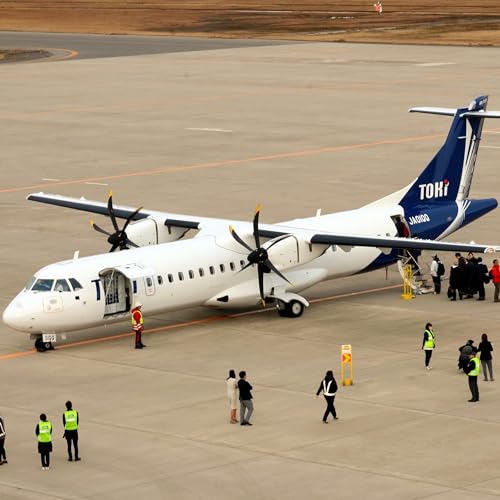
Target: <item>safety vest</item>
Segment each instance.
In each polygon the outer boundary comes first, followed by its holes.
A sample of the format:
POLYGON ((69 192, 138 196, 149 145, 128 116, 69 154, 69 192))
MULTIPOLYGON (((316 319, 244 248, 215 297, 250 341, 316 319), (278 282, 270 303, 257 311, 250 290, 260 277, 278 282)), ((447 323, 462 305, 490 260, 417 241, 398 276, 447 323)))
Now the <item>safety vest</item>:
POLYGON ((469 372, 468 375, 469 376, 473 376, 477 377, 479 375, 480 371, 480 366, 479 359, 476 357, 474 357, 470 360, 474 362, 474 369, 469 372))
POLYGON ((132 326, 135 331, 142 330, 143 326, 143 317, 142 312, 138 309, 133 309, 131 318, 132 326), (139 321, 136 321, 135 316, 136 311, 140 314, 140 318, 139 321))
POLYGON ((427 339, 424 344, 424 350, 433 349, 435 346, 434 338, 435 338, 433 333, 429 330, 425 330, 425 331, 427 334, 427 339))
POLYGON ((337 393, 334 393, 336 392, 330 393, 330 388, 333 381, 334 380, 330 380, 327 385, 326 380, 323 380, 323 392, 325 396, 333 396, 337 393))
POLYGON ((38 425, 39 427, 38 441, 42 443, 47 443, 51 442, 51 434, 52 426, 50 422, 48 421, 40 421, 38 425))
POLYGON ((65 427, 64 425, 65 430, 76 430, 78 429, 78 425, 77 420, 78 416, 77 411, 73 410, 68 410, 64 412, 65 423, 65 427))

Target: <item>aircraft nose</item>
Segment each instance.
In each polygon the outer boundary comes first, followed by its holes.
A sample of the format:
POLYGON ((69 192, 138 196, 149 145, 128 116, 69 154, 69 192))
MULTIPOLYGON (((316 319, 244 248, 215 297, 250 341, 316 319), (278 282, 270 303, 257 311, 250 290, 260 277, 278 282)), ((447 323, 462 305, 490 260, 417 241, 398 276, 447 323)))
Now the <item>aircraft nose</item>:
POLYGON ((27 321, 27 316, 25 308, 21 299, 17 298, 10 303, 4 311, 2 316, 3 322, 13 329, 20 331, 30 331, 29 321, 27 321))

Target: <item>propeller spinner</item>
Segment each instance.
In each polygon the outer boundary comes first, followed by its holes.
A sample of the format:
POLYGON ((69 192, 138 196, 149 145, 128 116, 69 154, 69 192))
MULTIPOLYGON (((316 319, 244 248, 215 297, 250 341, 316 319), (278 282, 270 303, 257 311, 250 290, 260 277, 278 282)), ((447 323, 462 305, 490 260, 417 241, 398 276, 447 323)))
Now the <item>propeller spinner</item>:
POLYGON ((257 264, 259 291, 261 299, 261 304, 265 306, 264 285, 264 273, 274 272, 284 280, 290 283, 290 282, 273 264, 270 260, 268 254, 268 250, 275 244, 289 236, 287 235, 278 238, 274 241, 266 248, 260 245, 259 228, 259 218, 261 207, 260 203, 256 208, 256 209, 253 221, 253 234, 256 248, 252 249, 236 232, 233 226, 230 226, 230 233, 237 242, 250 252, 247 257, 248 263, 242 268, 240 272, 252 265, 257 264))
POLYGON ((126 229, 131 221, 132 221, 142 208, 141 206, 127 218, 122 228, 120 229, 117 223, 112 200, 112 193, 110 190, 107 203, 108 213, 111 220, 115 232, 111 233, 103 229, 92 221, 90 221, 93 229, 100 233, 104 234, 108 236, 107 240, 111 245, 110 252, 114 252, 118 248, 121 250, 129 249, 129 245, 137 248, 139 246, 127 238, 126 229))

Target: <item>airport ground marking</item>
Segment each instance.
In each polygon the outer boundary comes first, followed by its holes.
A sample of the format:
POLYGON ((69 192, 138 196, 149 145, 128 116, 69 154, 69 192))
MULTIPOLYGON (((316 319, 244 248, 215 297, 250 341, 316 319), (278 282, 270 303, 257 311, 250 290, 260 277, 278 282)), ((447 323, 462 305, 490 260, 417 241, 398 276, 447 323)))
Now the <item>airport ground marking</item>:
MULTIPOLYGON (((186 327, 206 324, 253 315, 275 311, 275 308, 264 308, 245 312, 207 317, 195 320, 177 323, 145 330, 144 334, 146 337, 151 334, 155 334, 186 327)), ((64 349, 110 341, 134 336, 136 332, 123 332, 113 335, 82 340, 60 345, 55 349, 58 351, 64 349)), ((387 286, 330 296, 310 300, 310 303, 319 303, 374 293, 403 287, 401 284, 387 286)), ((35 348, 29 350, 0 355, 0 361, 28 356, 38 353, 35 348)))

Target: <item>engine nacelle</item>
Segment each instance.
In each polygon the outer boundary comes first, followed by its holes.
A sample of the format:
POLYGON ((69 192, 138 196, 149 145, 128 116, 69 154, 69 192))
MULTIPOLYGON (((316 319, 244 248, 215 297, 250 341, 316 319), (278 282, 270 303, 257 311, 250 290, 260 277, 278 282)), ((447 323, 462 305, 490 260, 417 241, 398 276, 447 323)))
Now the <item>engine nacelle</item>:
POLYGON ((170 227, 170 228, 164 225, 163 220, 159 221, 155 220, 152 216, 132 223, 127 227, 126 231, 128 239, 140 247, 175 241, 183 237, 188 230, 184 228, 170 227))
POLYGON ((288 235, 275 238, 266 242, 263 246, 267 251, 270 260, 276 268, 280 270, 289 269, 309 262, 319 257, 328 249, 329 245, 310 245, 307 241, 299 239, 294 235, 288 235))

